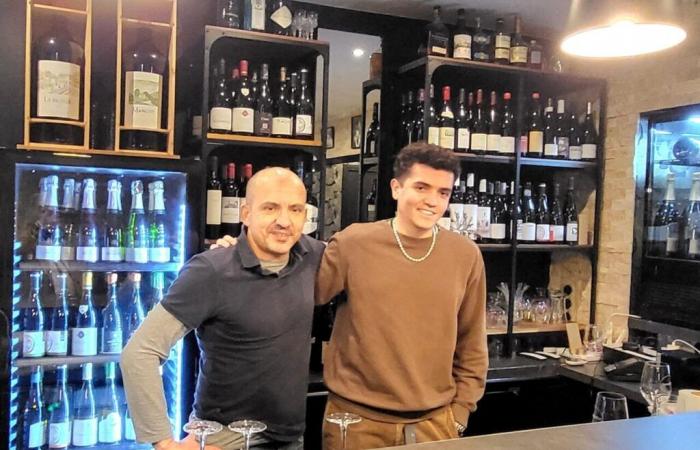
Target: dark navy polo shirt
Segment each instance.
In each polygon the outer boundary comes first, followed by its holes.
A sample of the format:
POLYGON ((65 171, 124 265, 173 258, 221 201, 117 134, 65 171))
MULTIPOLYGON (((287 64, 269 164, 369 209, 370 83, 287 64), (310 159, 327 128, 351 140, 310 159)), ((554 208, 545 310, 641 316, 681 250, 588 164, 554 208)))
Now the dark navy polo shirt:
POLYGON ((261 269, 260 262, 251 249, 245 232, 242 232, 235 247, 210 250, 197 255, 187 262, 162 303, 164 308, 189 328, 195 329, 201 355, 195 397, 194 410, 197 417, 226 424, 236 420, 249 419, 259 420, 267 424, 266 437, 281 441, 291 441, 302 435, 304 430, 312 319, 314 304, 314 282, 324 247, 320 242, 303 235, 291 250, 289 262, 278 274, 261 269))

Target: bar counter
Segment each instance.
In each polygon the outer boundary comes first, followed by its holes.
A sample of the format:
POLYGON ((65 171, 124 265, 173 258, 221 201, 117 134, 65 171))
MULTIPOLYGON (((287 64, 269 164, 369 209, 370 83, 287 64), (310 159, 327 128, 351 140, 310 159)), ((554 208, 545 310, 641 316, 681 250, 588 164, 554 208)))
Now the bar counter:
POLYGON ((697 450, 700 446, 700 413, 687 413, 671 416, 663 416, 597 423, 592 423, 479 436, 432 443, 418 444, 389 448, 399 450, 490 450, 507 449, 530 450, 568 450, 572 449, 581 450, 697 450))

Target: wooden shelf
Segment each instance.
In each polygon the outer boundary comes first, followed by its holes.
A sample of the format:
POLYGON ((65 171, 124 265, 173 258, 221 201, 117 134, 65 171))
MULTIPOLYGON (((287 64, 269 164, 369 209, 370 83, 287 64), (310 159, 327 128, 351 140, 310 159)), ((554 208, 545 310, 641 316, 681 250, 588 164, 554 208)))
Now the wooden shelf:
POLYGON ((129 24, 140 25, 151 27, 170 29, 171 25, 170 23, 161 22, 155 21, 150 21, 138 19, 128 18, 122 18, 122 21, 129 24))
POLYGON ((557 244, 518 244, 517 247, 518 252, 545 252, 568 251, 582 251, 586 252, 591 251, 595 248, 589 245, 579 245, 557 244))
POLYGON ((514 325, 513 329, 513 333, 516 334, 541 333, 546 332, 566 332, 566 324, 541 324, 525 322, 520 322, 514 325))
POLYGON ((487 335, 491 336, 498 335, 503 335, 507 334, 507 329, 505 328, 487 328, 487 335))
POLYGON ((206 25, 205 32, 219 33, 220 37, 261 41, 272 43, 310 47, 318 50, 328 51, 329 47, 329 43, 325 41, 315 40, 309 40, 296 37, 280 35, 256 31, 252 31, 240 29, 236 29, 206 25))
POLYGON ((83 128, 85 126, 85 122, 68 120, 54 119, 31 118, 29 121, 31 123, 38 123, 57 124, 74 126, 83 128))
POLYGON ((551 167, 573 169, 589 169, 597 167, 597 162, 579 161, 560 159, 532 158, 528 157, 522 157, 520 160, 521 165, 526 166, 551 167))
POLYGON ((146 150, 123 149, 119 149, 113 152, 113 153, 117 155, 129 156, 144 157, 160 158, 167 159, 180 159, 180 156, 178 155, 167 153, 166 151, 146 150))
POLYGON ((112 150, 96 149, 91 149, 81 146, 54 144, 43 144, 33 143, 29 145, 17 145, 19 149, 34 151, 40 151, 56 153, 66 153, 75 156, 81 156, 88 157, 93 155, 112 156, 147 157, 170 159, 180 159, 179 155, 175 155, 157 151, 145 151, 129 149, 112 150))
POLYGON ((464 161, 479 163, 511 164, 513 164, 515 160, 515 156, 491 155, 479 155, 472 153, 462 153, 454 152, 454 154, 464 161))
POLYGON ((101 272, 178 272, 181 266, 181 263, 142 263, 120 262, 98 262, 94 263, 73 261, 24 261, 19 263, 19 270, 24 271, 53 270, 58 270, 64 272, 82 272, 86 271, 101 272))
POLYGON ((149 128, 129 127, 123 126, 119 126, 120 131, 139 131, 152 132, 156 133, 165 134, 169 133, 169 130, 160 128, 157 129, 149 128))
POLYGON ((250 146, 277 147, 285 147, 321 150, 321 140, 292 139, 288 138, 267 137, 240 135, 233 134, 213 133, 209 132, 206 139, 210 142, 216 142, 224 144, 228 143, 233 144, 250 146))
POLYGON ((54 366, 63 365, 78 365, 87 363, 100 364, 104 364, 110 362, 119 362, 121 356, 119 353, 114 355, 79 356, 64 356, 52 357, 30 358, 18 358, 12 361, 16 368, 17 367, 54 366))
POLYGON ((84 16, 87 15, 87 11, 55 6, 36 3, 32 3, 33 7, 40 10, 44 10, 60 14, 75 15, 80 15, 84 16))

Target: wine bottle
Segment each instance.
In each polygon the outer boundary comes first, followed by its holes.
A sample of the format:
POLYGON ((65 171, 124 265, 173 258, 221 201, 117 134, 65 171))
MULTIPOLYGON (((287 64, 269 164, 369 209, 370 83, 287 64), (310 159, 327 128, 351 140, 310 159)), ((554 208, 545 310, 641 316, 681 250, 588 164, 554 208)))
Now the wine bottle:
POLYGON ((372 183, 372 188, 367 197, 367 222, 372 222, 376 221, 376 211, 377 189, 377 179, 375 178, 372 183))
POLYGON ((297 161, 295 169, 297 175, 303 182, 306 188, 307 196, 305 208, 306 208, 306 220, 303 227, 303 233, 307 235, 315 235, 318 228, 318 204, 312 194, 313 174, 305 172, 304 161, 297 161))
POLYGON ((515 154, 515 134, 516 120, 510 105, 511 97, 511 93, 506 91, 503 95, 503 104, 501 124, 501 131, 499 153, 504 155, 511 156, 515 154))
POLYGON ((586 161, 595 161, 597 157, 597 148, 598 138, 595 125, 593 121, 592 112, 592 107, 591 102, 587 102, 586 110, 586 114, 583 127, 582 159, 586 161))
POLYGON ((440 111, 438 120, 439 130, 439 145, 444 148, 451 150, 454 150, 455 136, 455 123, 451 105, 451 92, 449 86, 444 86, 442 90, 442 105, 440 111))
POLYGON ((40 296, 42 280, 42 272, 32 272, 30 275, 30 291, 26 306, 22 308, 22 357, 29 358, 43 357, 46 352, 46 346, 44 332, 44 313, 40 296))
POLYGON ((122 424, 115 381, 115 362, 108 362, 105 366, 105 386, 101 398, 101 402, 98 420, 98 442, 102 444, 116 444, 122 440, 122 424))
POLYGON ((495 194, 492 211, 491 210, 490 233, 490 241, 493 243, 503 243, 506 241, 507 231, 507 220, 508 216, 506 207, 505 196, 506 183, 497 182, 494 188, 495 194))
POLYGON ((550 243, 550 229, 551 219, 550 217, 545 183, 540 183, 538 187, 539 192, 538 195, 538 201, 535 214, 536 232, 536 241, 539 243, 550 243))
POLYGON ((97 318, 93 303, 93 272, 83 272, 82 279, 82 296, 75 319, 75 324, 71 331, 71 343, 72 355, 77 356, 93 356, 97 354, 97 318))
POLYGON ((123 332, 121 311, 119 307, 118 292, 118 287, 117 283, 118 279, 117 273, 107 273, 108 293, 108 302, 102 313, 102 340, 100 353, 105 354, 120 354, 123 346, 123 332))
POLYGON ((446 57, 448 54, 448 49, 450 33, 448 29, 441 19, 441 6, 433 6, 433 20, 425 27, 426 41, 426 54, 446 57))
POLYGON ((403 148, 402 147, 406 145, 410 142, 410 137, 408 140, 405 134, 406 124, 408 119, 407 112, 407 94, 403 93, 401 96, 401 105, 400 114, 401 122, 400 126, 401 134, 399 140, 399 147, 403 148))
POLYGON ((491 36, 481 28, 481 17, 475 17, 476 27, 473 37, 472 48, 472 59, 476 61, 485 62, 490 62, 491 48, 491 36))
POLYGON ((498 154, 500 150, 500 142, 502 127, 500 113, 497 106, 497 95, 495 91, 491 91, 490 98, 490 109, 488 115, 488 130, 486 151, 490 154, 498 154))
POLYGON ((167 227, 167 219, 164 195, 165 188, 163 180, 158 180, 149 184, 149 191, 152 195, 152 203, 148 205, 151 213, 148 235, 148 259, 150 262, 163 263, 169 262, 171 258, 171 250, 169 246, 169 235, 167 227))
POLYGON ((260 74, 261 80, 258 94, 256 99, 255 120, 255 134, 259 136, 270 136, 272 132, 273 106, 273 102, 269 85, 269 68, 268 64, 262 64, 260 74))
POLYGON ((298 103, 295 118, 295 136, 301 138, 308 139, 312 139, 314 135, 314 106, 312 96, 308 82, 309 71, 303 67, 300 72, 301 74, 301 84, 298 103))
POLYGON ((512 42, 510 50, 510 64, 513 65, 523 67, 527 66, 528 60, 528 45, 526 40, 522 38, 521 29, 521 18, 517 14, 515 17, 515 30, 511 42, 512 42))
POLYGON ((252 94, 252 85, 248 78, 248 60, 241 60, 239 63, 240 80, 234 88, 236 89, 233 101, 233 108, 232 129, 233 133, 253 135, 254 131, 254 98, 252 94))
POLYGON ((414 110, 414 96, 413 91, 408 91, 406 99, 406 104, 403 117, 402 126, 402 146, 408 145, 413 142, 414 110))
POLYGON ((153 33, 149 27, 138 28, 137 34, 136 45, 125 51, 123 56, 124 62, 123 121, 124 126, 128 128, 135 128, 139 130, 127 130, 123 132, 125 147, 131 149, 154 150, 162 150, 165 135, 148 130, 157 130, 161 128, 163 111, 162 106, 163 91, 166 84, 164 80, 166 62, 164 56, 153 42, 153 33))
POLYGON ((466 26, 466 14, 464 8, 459 8, 457 15, 457 22, 453 37, 453 58, 471 60, 472 58, 472 36, 466 26))
POLYGON ((267 27, 268 32, 281 35, 290 35, 293 17, 291 9, 291 0, 273 0, 270 4, 270 14, 268 18, 267 27))
POLYGON ((124 439, 127 441, 135 441, 136 437, 135 435, 135 431, 132 418, 129 410, 127 405, 125 411, 124 423, 125 421, 124 429, 124 439))
POLYGON ((456 151, 465 153, 470 149, 471 129, 471 124, 469 120, 469 114, 466 103, 466 93, 464 88, 460 88, 459 93, 459 97, 457 113, 455 121, 456 135, 456 151))
POLYGON ((209 176, 207 180, 207 198, 205 235, 206 239, 213 240, 220 238, 221 227, 222 195, 221 182, 218 177, 218 158, 215 156, 211 156, 209 162, 209 176))
POLYGON ((669 173, 667 176, 667 184, 664 197, 656 213, 654 218, 651 236, 651 247, 652 253, 656 255, 675 256, 678 249, 679 227, 679 213, 676 202, 675 193, 675 174, 669 173))
POLYGON ((541 157, 543 152, 543 127, 540 102, 540 94, 537 92, 533 92, 529 118, 527 157, 541 157))
POLYGON ((104 240, 101 252, 101 257, 102 261, 119 262, 123 261, 125 257, 124 238, 124 232, 122 223, 121 184, 118 180, 113 179, 108 181, 108 195, 107 212, 105 220, 104 236, 104 240))
POLYGON ((582 160, 582 148, 583 138, 580 129, 578 121, 575 114, 571 113, 569 121, 569 153, 568 157, 572 160, 582 160))
POLYGON ((148 263, 148 220, 144 210, 143 195, 144 189, 142 180, 134 180, 131 184, 131 190, 132 200, 126 232, 126 262, 148 263))
POLYGON ((151 298, 149 302, 145 305, 147 310, 146 315, 158 304, 164 299, 165 281, 164 272, 152 272, 150 282, 151 280, 151 298))
POLYGON ((448 208, 450 216, 450 221, 449 230, 459 233, 463 225, 464 209, 464 200, 462 192, 460 192, 460 180, 458 176, 455 180, 449 202, 448 208))
POLYGON ((243 169, 244 169, 239 180, 239 199, 240 197, 239 206, 241 210, 246 203, 246 198, 247 186, 248 182, 252 176, 253 172, 253 168, 252 164, 245 164, 243 169))
POLYGON ((223 186, 221 204, 221 233, 225 235, 238 236, 241 230, 241 224, 240 215, 241 201, 240 188, 235 178, 236 174, 236 167, 234 163, 228 163, 226 173, 226 179, 223 186))
POLYGON ((476 98, 475 115, 472 128, 471 141, 471 151, 476 154, 484 154, 487 148, 488 136, 488 123, 487 114, 483 102, 483 91, 480 89, 477 90, 476 98))
POLYGON ((76 226, 77 218, 76 209, 78 205, 75 202, 75 192, 76 184, 74 178, 66 178, 63 183, 63 199, 60 211, 60 224, 61 230, 60 234, 61 242, 61 252, 60 259, 63 261, 71 261, 75 259, 76 236, 76 226))
POLYGON ((421 88, 418 91, 415 108, 413 109, 415 110, 413 124, 412 138, 412 142, 416 142, 421 141, 425 139, 424 130, 424 124, 425 126, 424 116, 425 90, 421 88))
POLYGON ((266 17, 266 0, 244 0, 244 5, 243 28, 247 30, 265 31, 266 17))
POLYGON ((553 190, 553 195, 551 200, 550 217, 550 234, 549 238, 550 242, 557 244, 563 243, 565 239, 565 223, 560 202, 559 204, 560 187, 558 183, 554 183, 553 190))
POLYGON ((475 177, 474 173, 467 173, 466 190, 464 197, 464 206, 463 210, 464 218, 464 224, 463 226, 467 235, 471 240, 476 241, 478 240, 478 219, 479 215, 478 208, 478 197, 474 189, 475 181, 475 177))
POLYGON ((97 445, 98 440, 98 421, 96 413, 96 409, 93 382, 93 363, 87 363, 82 365, 82 385, 75 398, 75 407, 73 417, 72 442, 74 447, 85 447, 97 445))
POLYGON ((532 198, 532 187, 530 182, 527 182, 523 191, 523 198, 521 211, 522 221, 522 231, 521 235, 523 243, 534 243, 536 240, 536 212, 534 202, 532 198))
POLYGON ((56 382, 53 395, 53 399, 47 409, 49 414, 48 423, 48 443, 50 449, 66 449, 70 446, 71 440, 71 416, 69 392, 67 388, 67 383, 68 365, 61 365, 56 367, 56 382))
POLYGON ((486 179, 481 179, 479 185, 479 193, 477 219, 477 228, 478 240, 481 242, 487 242, 490 238, 491 202, 491 198, 488 193, 488 183, 486 179))
POLYGON ((46 446, 47 430, 47 415, 42 396, 42 368, 39 366, 32 368, 29 391, 25 406, 22 412, 23 431, 22 449, 42 449, 46 446))
POLYGON ((427 125, 428 129, 428 144, 439 145, 440 143, 440 126, 439 119, 436 113, 435 101, 434 92, 434 86, 435 85, 431 84, 429 93, 430 99, 430 104, 428 114, 428 121, 427 125))
POLYGON ((95 186, 95 179, 85 179, 82 184, 83 192, 82 206, 81 209, 80 229, 78 237, 78 245, 76 249, 76 257, 77 261, 95 262, 99 261, 100 251, 99 245, 100 241, 96 215, 95 186))
POLYGON ((226 60, 222 57, 219 61, 218 68, 215 68, 215 74, 212 85, 212 93, 210 101, 209 124, 209 129, 215 132, 231 133, 232 117, 231 90, 229 86, 226 64, 226 60))
POLYGON ((682 219, 683 229, 683 254, 691 259, 700 259, 700 172, 694 172, 692 175, 692 184, 688 204, 684 211, 682 219))
POLYGON ((544 109, 544 127, 543 138, 544 140, 543 153, 542 157, 550 159, 557 158, 558 152, 556 133, 556 118, 554 114, 553 98, 547 98, 547 104, 544 109))
POLYGON ((289 100, 291 116, 292 130, 292 135, 297 134, 295 129, 296 125, 295 123, 299 100, 299 76, 296 72, 292 72, 288 79, 289 89, 289 100))
POLYGON ((530 40, 529 51, 528 64, 529 68, 537 70, 542 70, 543 62, 543 50, 541 45, 535 40, 530 40))
POLYGON ((572 175, 569 179, 568 184, 567 195, 564 208, 564 217, 566 228, 566 243, 570 245, 578 245, 578 212, 576 207, 574 187, 574 178, 572 175))
POLYGON ((60 223, 58 204, 58 176, 53 175, 46 177, 45 186, 46 191, 44 195, 45 201, 43 206, 41 218, 39 222, 39 230, 36 248, 36 258, 42 260, 59 261, 61 256, 62 229, 60 223))
POLYGON ((557 102, 557 126, 555 134, 557 146, 557 158, 562 159, 568 158, 569 154, 569 148, 570 144, 569 139, 569 133, 570 127, 568 121, 568 116, 565 111, 565 100, 560 98, 557 102))
POLYGON ((137 272, 133 272, 129 274, 129 278, 132 284, 132 296, 126 311, 125 314, 123 342, 127 343, 131 337, 143 321, 145 316, 141 295, 141 273, 137 272))
POLYGON ((365 141, 365 155, 369 157, 377 156, 377 152, 379 145, 379 116, 379 105, 376 101, 373 106, 372 120, 367 130, 365 141))
POLYGON ((84 51, 81 45, 73 40, 68 30, 68 19, 59 15, 51 15, 49 31, 34 42, 32 51, 31 112, 32 117, 65 121, 75 121, 76 125, 51 123, 32 123, 30 130, 31 140, 36 142, 83 145, 83 129, 77 126, 77 123, 83 119, 83 93, 84 51), (60 86, 55 83, 60 79, 60 86))
POLYGON ((241 9, 240 0, 217 0, 217 9, 216 22, 218 26, 233 28, 241 28, 241 23, 240 19, 241 9))
POLYGON ((46 322, 46 331, 45 335, 46 343, 46 354, 49 356, 65 356, 68 352, 68 311, 67 288, 67 273, 59 273, 55 275, 55 282, 54 287, 56 298, 56 306, 52 308, 46 322))
POLYGON ((289 88, 287 81, 287 69, 283 65, 280 69, 280 77, 279 92, 275 102, 274 112, 272 122, 272 135, 279 137, 291 137, 293 133, 292 120, 293 113, 292 110, 292 104, 290 103, 289 88))
POLYGON ((508 64, 510 59, 511 45, 511 36, 504 32, 504 19, 498 18, 496 21, 496 33, 494 37, 494 62, 501 64, 508 64))

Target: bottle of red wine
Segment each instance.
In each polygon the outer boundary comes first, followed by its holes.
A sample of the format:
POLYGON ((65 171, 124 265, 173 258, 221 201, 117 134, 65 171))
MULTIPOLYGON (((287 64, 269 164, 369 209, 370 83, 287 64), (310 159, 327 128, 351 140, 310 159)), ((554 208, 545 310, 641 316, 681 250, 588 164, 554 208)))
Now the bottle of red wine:
POLYGON ((543 134, 544 129, 542 120, 540 100, 540 94, 533 91, 528 124, 528 144, 527 157, 541 157, 543 152, 543 134))
POLYGON ((475 116, 473 121, 471 139, 471 151, 476 154, 483 154, 486 152, 488 136, 488 122, 486 109, 483 103, 483 90, 478 88, 476 96, 475 116))
POLYGON ((379 106, 376 101, 373 105, 373 109, 372 120, 367 130, 365 141, 365 156, 372 157, 376 156, 379 145, 379 106))
POLYGON ((490 238, 490 227, 492 203, 491 198, 488 192, 488 183, 486 179, 481 179, 479 185, 479 193, 477 217, 477 233, 479 242, 488 242, 490 238))
POLYGON ((456 152, 466 153, 469 150, 471 134, 471 124, 469 118, 469 113, 466 102, 466 93, 464 88, 460 88, 459 93, 459 98, 457 112, 455 121, 456 137, 456 152))
POLYGON ((536 240, 536 211, 533 199, 532 198, 532 186, 530 182, 527 182, 523 191, 523 196, 521 212, 522 228, 521 238, 523 243, 534 243, 536 240))
POLYGON ((454 182, 453 188, 451 194, 448 207, 450 218, 450 223, 449 230, 459 233, 463 225, 464 209, 464 201, 463 194, 460 190, 460 180, 458 176, 454 182))
POLYGON ((550 217, 550 241, 555 244, 562 244, 565 239, 565 223, 564 218, 559 200, 560 192, 560 187, 559 183, 554 183, 553 188, 553 195, 551 200, 550 217))
POLYGON ((675 256, 678 250, 679 226, 679 213, 676 202, 675 193, 675 175, 671 172, 667 177, 667 184, 664 198, 660 204, 653 220, 653 224, 648 234, 650 243, 650 253, 656 255, 671 256, 675 256))
POLYGON ((453 50, 452 54, 453 58, 471 60, 472 56, 472 36, 466 25, 466 14, 464 8, 459 8, 456 16, 458 17, 456 27, 453 36, 453 50))
POLYGON ((536 241, 539 243, 550 243, 550 231, 551 219, 550 217, 545 183, 540 183, 538 187, 539 192, 537 206, 535 214, 536 226, 536 241))
POLYGON ((505 199, 505 191, 506 183, 496 182, 495 188, 490 185, 489 189, 495 189, 494 196, 493 207, 491 212, 490 235, 490 242, 495 243, 502 243, 506 242, 507 236, 507 221, 508 217, 505 199))
POLYGON ((446 57, 448 54, 448 49, 450 33, 448 29, 441 19, 441 10, 440 6, 435 6, 433 9, 433 20, 425 27, 426 37, 426 52, 420 52, 429 55, 441 56, 446 57))
POLYGON ((555 119, 553 102, 552 98, 547 98, 547 104, 544 109, 544 130, 543 134, 544 140, 543 153, 542 157, 550 159, 557 158, 558 150, 555 132, 556 132, 556 121, 555 119))
POLYGON ((221 57, 218 67, 215 68, 215 74, 212 85, 212 94, 210 100, 209 125, 209 129, 215 132, 220 132, 227 133, 231 132, 232 118, 231 90, 229 85, 226 67, 226 60, 221 57))
POLYGON ((570 114, 569 127, 569 153, 568 158, 572 160, 582 160, 582 151, 583 137, 575 113, 570 114))
POLYGON ((236 179, 236 167, 234 162, 227 165, 226 178, 222 188, 221 211, 221 235, 239 236, 241 229, 240 212, 241 202, 240 187, 236 179))
POLYGON ((569 132, 570 128, 569 121, 569 117, 565 111, 565 100, 560 98, 557 102, 557 126, 555 134, 557 146, 557 158, 562 159, 568 158, 569 154, 569 148, 570 144, 569 139, 569 132))
POLYGON ((586 114, 583 129, 582 159, 586 161, 595 161, 597 157, 597 149, 598 137, 592 115, 592 107, 591 102, 587 102, 586 114))
POLYGON ((215 240, 221 236, 221 224, 222 196, 221 181, 218 177, 218 158, 211 155, 209 163, 209 175, 207 181, 207 191, 206 220, 205 235, 206 239, 215 240))
POLYGON ((455 133, 455 123, 451 105, 451 94, 449 86, 444 86, 442 90, 442 103, 438 119, 439 129, 439 145, 444 148, 451 150, 454 150, 455 133))
POLYGON ((273 102, 269 85, 269 73, 268 64, 262 64, 260 75, 261 79, 258 96, 256 100, 255 121, 255 134, 259 136, 270 136, 272 132, 273 108, 273 102))
POLYGON ((479 204, 478 197, 475 191, 475 177, 474 173, 467 173, 466 190, 463 201, 464 205, 463 209, 464 213, 464 228, 468 237, 474 241, 478 241, 478 210, 479 204))
POLYGON ((501 119, 501 132, 499 153, 508 156, 513 156, 515 153, 515 125, 516 120, 510 105, 511 97, 511 93, 506 91, 503 95, 503 105, 501 119))
POLYGON ((431 84, 429 93, 430 97, 430 105, 428 115, 428 121, 427 125, 428 129, 428 144, 439 145, 440 143, 440 126, 439 119, 436 113, 435 101, 434 92, 434 85, 431 84))
POLYGON ((254 134, 254 98, 252 94, 252 85, 248 78, 248 60, 241 60, 239 64, 240 70, 240 80, 237 87, 233 103, 233 108, 232 131, 238 134, 254 134))
POLYGON ((424 112, 425 94, 425 90, 421 88, 418 91, 415 107, 414 119, 412 125, 412 142, 416 142, 424 140, 424 112))
POLYGON ((372 188, 367 197, 367 222, 372 222, 376 221, 376 211, 377 189, 377 179, 375 178, 372 184, 372 188))
POLYGON ((566 199, 564 209, 564 217, 566 229, 565 234, 566 243, 570 245, 578 245, 578 212, 576 207, 574 187, 574 178, 572 175, 569 179, 566 199))
POLYGON ((406 98, 406 104, 403 112, 402 119, 402 138, 401 136, 402 146, 408 145, 414 141, 412 141, 413 131, 413 118, 414 96, 413 91, 408 91, 406 98))
POLYGON ((295 136, 299 138, 308 139, 313 139, 314 135, 314 105, 308 79, 309 73, 307 69, 303 68, 301 70, 301 84, 299 96, 299 100, 296 111, 295 120, 295 136))
POLYGON ((292 104, 290 101, 289 85, 287 81, 287 68, 283 65, 280 69, 279 90, 274 106, 274 110, 272 122, 272 135, 278 137, 291 137, 293 134, 292 119, 293 114, 292 109, 292 104))
POLYGON ((500 142, 502 127, 500 113, 497 104, 497 95, 495 91, 491 91, 490 98, 490 107, 488 117, 488 123, 487 146, 486 151, 490 154, 498 154, 500 150, 500 142))

